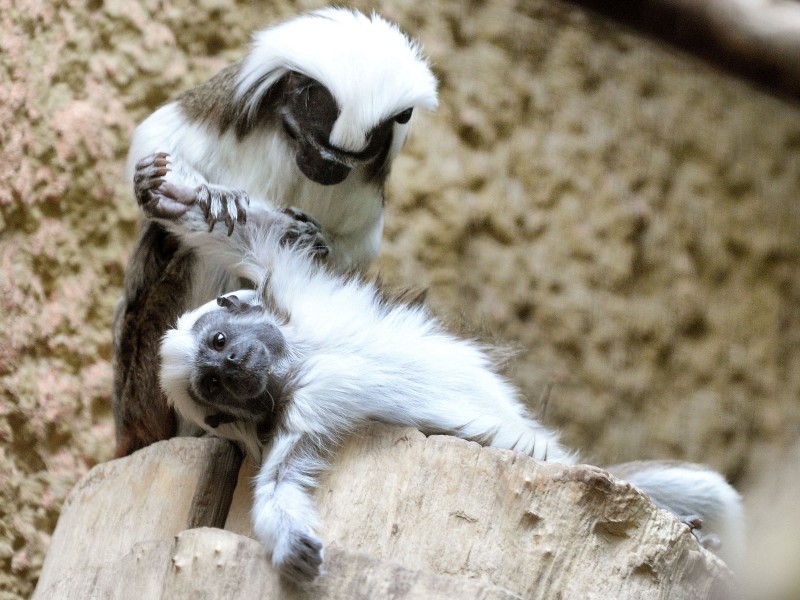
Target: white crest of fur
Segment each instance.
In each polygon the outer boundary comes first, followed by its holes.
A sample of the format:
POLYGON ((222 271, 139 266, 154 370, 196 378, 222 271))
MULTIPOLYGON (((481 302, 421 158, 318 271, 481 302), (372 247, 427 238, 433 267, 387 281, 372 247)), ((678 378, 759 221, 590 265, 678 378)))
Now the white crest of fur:
POLYGON ((187 404, 194 408, 194 403, 189 399, 187 391, 189 387, 190 373, 196 357, 197 349, 197 343, 191 330, 199 317, 218 306, 216 300, 212 300, 192 311, 183 314, 179 319, 175 328, 169 330, 164 334, 160 348, 160 357, 161 361, 160 380, 161 386, 171 404, 177 407, 182 413, 187 404))
MULTIPOLYGON (((164 334, 160 348, 160 384, 169 404, 177 409, 180 414, 207 432, 241 443, 245 451, 259 460, 261 452, 252 424, 241 422, 220 425, 215 429, 208 427, 204 422, 210 411, 194 402, 189 395, 191 369, 195 361, 197 349, 197 340, 192 328, 199 317, 212 310, 220 310, 219 304, 213 300, 192 311, 186 313, 180 317, 175 327, 164 334)), ((256 291, 242 290, 237 293, 237 297, 244 302, 255 302, 257 298, 256 291)))
MULTIPOLYGON (((288 71, 298 72, 314 79, 327 88, 336 100, 341 112, 333 128, 329 142, 340 149, 356 152, 365 148, 368 133, 377 125, 410 106, 432 110, 437 107, 436 81, 417 44, 404 35, 397 26, 374 14, 368 17, 357 11, 340 8, 327 8, 297 18, 254 34, 254 46, 243 63, 236 94, 240 98, 252 89, 254 93, 248 101, 248 110, 254 110, 272 85, 288 71)), ((395 131, 401 143, 408 126, 396 126, 395 131)))
POLYGON ((196 357, 197 343, 190 331, 178 329, 167 330, 163 337, 160 349, 161 364, 160 369, 160 383, 169 403, 188 419, 201 427, 204 426, 205 410, 193 402, 188 392, 190 385, 190 373, 196 357))

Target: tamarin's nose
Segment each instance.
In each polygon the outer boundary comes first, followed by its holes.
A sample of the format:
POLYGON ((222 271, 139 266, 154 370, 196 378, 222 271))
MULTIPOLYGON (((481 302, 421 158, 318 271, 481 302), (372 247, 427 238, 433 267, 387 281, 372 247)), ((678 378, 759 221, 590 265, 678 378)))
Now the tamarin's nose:
POLYGON ((236 353, 234 352, 233 352, 228 355, 227 360, 228 362, 235 363, 238 361, 238 357, 236 353))

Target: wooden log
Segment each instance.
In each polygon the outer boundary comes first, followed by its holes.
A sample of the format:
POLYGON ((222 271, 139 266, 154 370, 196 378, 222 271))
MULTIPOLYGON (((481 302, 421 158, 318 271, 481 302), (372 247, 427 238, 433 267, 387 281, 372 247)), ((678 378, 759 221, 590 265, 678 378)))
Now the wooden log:
POLYGON ((215 529, 199 529, 184 532, 178 536, 173 555, 171 568, 167 570, 161 598, 175 600, 194 600, 199 597, 218 598, 265 598, 279 600, 292 600, 306 598, 325 600, 342 599, 403 598, 425 600, 449 600, 455 597, 472 600, 511 600, 520 596, 479 581, 440 575, 422 570, 413 570, 399 564, 378 560, 373 557, 332 549, 326 557, 326 573, 311 587, 300 589, 283 583, 269 564, 268 558, 262 546, 254 540, 231 532, 215 529))
POLYGON ((209 438, 177 438, 155 444, 132 455, 96 466, 74 487, 65 503, 51 542, 34 597, 45 599, 56 597, 39 591, 48 589, 59 580, 76 572, 89 572, 103 564, 127 556, 138 543, 160 540, 170 542, 176 534, 192 526, 221 524, 227 514, 241 460, 239 451, 227 441, 209 438))
POLYGON ((40 578, 33 599, 74 600, 100 599, 105 600, 145 600, 161 598, 166 572, 169 566, 173 550, 173 542, 161 540, 135 543, 129 552, 104 562, 96 560, 97 556, 87 557, 86 566, 67 571, 57 571, 52 567, 47 579, 40 578))
MULTIPOLYGON (((538 462, 515 452, 495 449, 447 436, 426 437, 417 430, 375 426, 353 439, 340 451, 329 475, 324 479, 317 495, 327 548, 338 548, 401 564, 409 568, 485 581, 528 598, 696 599, 724 595, 730 584, 730 573, 719 559, 701 547, 686 527, 666 511, 658 509, 636 489, 599 468, 582 465, 569 467, 538 462)), ((252 537, 250 520, 252 465, 244 466, 225 528, 252 537)))
POLYGON ((284 582, 272 568, 265 550, 251 537, 250 517, 252 464, 239 470, 239 484, 230 500, 237 456, 228 443, 211 439, 177 439, 155 445, 124 459, 96 467, 72 492, 57 527, 35 598, 78 600, 92 597, 125 600, 204 598, 348 599, 353 598, 475 599, 546 598, 684 599, 726 597, 730 589, 730 572, 718 558, 701 548, 686 526, 654 506, 640 492, 597 467, 544 464, 514 452, 487 448, 446 436, 426 437, 415 430, 374 425, 344 444, 316 496, 324 528, 326 574, 309 589, 297 589, 284 582), (225 513, 227 531, 208 527, 180 531, 204 518, 217 521, 225 513))
POLYGON ((199 528, 181 532, 172 542, 156 541, 136 544, 131 552, 118 559, 93 568, 82 569, 57 582, 43 593, 42 597, 75 600, 98 598, 105 600, 158 600, 235 599, 296 600, 312 598, 316 600, 386 598, 430 600, 449 600, 456 597, 466 600, 514 600, 520 596, 482 582, 439 575, 429 572, 412 570, 397 564, 377 560, 372 557, 333 550, 328 555, 326 572, 316 585, 303 590, 284 584, 271 568, 264 548, 255 540, 227 531, 211 528, 199 528))

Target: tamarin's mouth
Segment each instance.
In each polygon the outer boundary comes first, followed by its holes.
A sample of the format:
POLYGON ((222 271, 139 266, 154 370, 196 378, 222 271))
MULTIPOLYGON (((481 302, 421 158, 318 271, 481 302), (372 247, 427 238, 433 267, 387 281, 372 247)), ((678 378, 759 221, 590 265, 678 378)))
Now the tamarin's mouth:
POLYGON ((301 141, 300 147, 297 152, 296 157, 296 163, 301 172, 307 177, 313 181, 321 185, 335 185, 345 180, 351 171, 351 167, 334 159, 324 158, 317 149, 309 144, 303 144, 301 141))
POLYGON ((296 124, 291 117, 284 117, 282 121, 284 130, 288 137, 297 142, 298 146, 295 158, 296 163, 301 172, 308 178, 321 185, 335 185, 345 180, 351 171, 353 162, 358 160, 359 156, 338 151, 334 148, 318 141, 301 136, 297 129, 296 124))

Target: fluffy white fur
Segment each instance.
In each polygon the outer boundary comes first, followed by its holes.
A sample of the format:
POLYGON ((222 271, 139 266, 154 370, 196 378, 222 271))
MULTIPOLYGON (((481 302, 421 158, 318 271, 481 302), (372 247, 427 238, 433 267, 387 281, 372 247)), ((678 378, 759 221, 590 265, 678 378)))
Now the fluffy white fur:
MULTIPOLYGON (((247 135, 238 137, 233 126, 222 132, 218 124, 190 118, 179 99, 158 109, 135 129, 128 156, 127 175, 132 182, 138 162, 156 153, 168 153, 171 168, 164 178, 170 184, 196 189, 202 186, 209 191, 211 215, 217 216, 226 210, 235 221, 238 211, 237 204, 221 200, 225 194, 239 198, 249 197, 248 215, 285 207, 297 207, 320 223, 330 250, 331 267, 340 272, 365 271, 378 253, 384 222, 382 182, 369 179, 369 164, 355 162, 347 178, 334 185, 321 185, 303 175, 296 163, 297 146, 287 136, 277 118, 252 129, 247 135)), ((253 86, 258 89, 247 97, 256 104, 289 69, 311 77, 328 87, 341 111, 329 143, 354 149, 375 124, 410 107, 432 109, 436 107, 436 82, 417 45, 380 17, 368 17, 347 9, 324 9, 257 33, 251 50, 239 66, 238 80, 219 92, 226 99, 253 86)), ((223 261, 200 261, 192 269, 187 297, 175 299, 180 306, 195 307, 240 286, 223 261)), ((205 228, 185 228, 181 221, 161 221, 188 247, 205 238, 205 228)), ((398 153, 416 117, 417 110, 407 124, 392 122, 392 139, 385 165, 389 166, 398 153)), ((152 282, 142 281, 145 271, 141 265, 126 274, 126 289, 142 291, 152 282)), ((180 432, 191 432, 182 419, 179 425, 180 432)), ((236 109, 248 112, 254 104, 236 109)), ((233 263, 241 257, 228 256, 233 263)), ((146 238, 146 227, 139 242, 146 238)))
MULTIPOLYGON (((497 374, 488 356, 477 343, 449 335, 422 307, 386 302, 373 284, 332 274, 301 253, 278 244, 279 230, 251 227, 249 223, 228 239, 222 231, 187 238, 211 263, 233 264, 237 276, 261 285, 259 291, 243 290, 235 293, 243 302, 264 304, 288 319, 281 329, 292 352, 282 363, 271 366, 278 373, 296 369, 298 386, 294 391, 291 404, 270 448, 260 448, 253 430, 235 422, 212 429, 204 424, 207 410, 193 403, 186 392, 196 344, 191 328, 205 311, 221 310, 214 301, 184 315, 163 340, 161 381, 164 390, 179 411, 206 430, 240 442, 251 454, 262 457, 263 465, 256 482, 255 501, 252 514, 255 531, 284 572, 300 580, 318 572, 303 557, 309 542, 320 543, 313 533, 317 517, 309 493, 318 472, 325 467, 324 455, 346 434, 365 421, 374 420, 415 426, 424 431, 446 433, 498 447, 520 451, 539 459, 565 463, 575 462, 575 455, 561 447, 555 434, 527 415, 514 388, 497 374)), ((648 494, 656 504, 681 518, 698 515, 706 522, 697 539, 718 535, 722 542, 722 556, 736 565, 743 547, 743 519, 740 497, 718 472, 686 463, 643 461, 611 468, 648 494)))
MULTIPOLYGON (((253 87, 258 90, 249 101, 248 109, 252 111, 269 88, 288 70, 299 72, 320 82, 332 93, 342 111, 329 138, 332 145, 356 153, 365 146, 368 132, 379 123, 408 107, 418 107, 431 110, 437 107, 436 82, 416 43, 408 39, 395 25, 374 14, 368 17, 357 11, 340 8, 328 8, 300 17, 254 35, 253 47, 244 64, 237 91, 240 97, 253 87)), ((401 129, 396 144, 402 144, 406 129, 401 129)))
MULTIPOLYGON (((378 252, 383 225, 383 195, 380 186, 366 184, 364 166, 358 166, 342 183, 322 186, 305 177, 295 164, 294 152, 282 128, 264 128, 239 139, 232 129, 221 135, 213 125, 189 121, 176 100, 160 108, 139 125, 133 135, 127 163, 128 178, 132 180, 138 160, 157 152, 169 153, 172 167, 165 180, 195 188, 201 184, 246 191, 252 205, 268 208, 294 206, 313 216, 322 225, 331 248, 335 268, 341 272, 368 267, 378 252)), ((255 34, 254 43, 242 66, 237 87, 238 94, 256 85, 248 111, 288 69, 318 79, 332 94, 341 110, 329 140, 332 145, 358 152, 365 144, 365 134, 381 121, 409 107, 433 109, 437 106, 436 81, 417 45, 400 32, 396 26, 375 15, 370 18, 349 9, 330 8, 305 15, 255 34)), ((393 124, 393 140, 388 159, 389 164, 399 152, 415 119, 414 115, 407 124, 393 124)), ((203 300, 225 290, 218 289, 203 300)), ((205 289, 195 295, 201 297, 205 289)))
MULTIPOLYGON (((308 492, 327 452, 346 434, 368 420, 415 426, 430 433, 447 433, 493 446, 520 451, 538 459, 571 463, 575 458, 559 444, 557 435, 527 415, 515 389, 496 372, 488 355, 477 343, 449 335, 423 307, 386 302, 373 283, 333 275, 300 253, 281 246, 275 233, 246 228, 231 238, 210 234, 221 245, 214 250, 207 239, 198 244, 198 250, 227 263, 226 251, 245 257, 236 270, 238 275, 263 285, 258 293, 245 290, 235 293, 241 300, 252 303, 262 302, 288 319, 281 328, 292 355, 272 368, 278 374, 292 371, 294 386, 290 403, 271 445, 262 456, 263 466, 257 480, 253 517, 255 531, 272 555, 274 563, 291 576, 301 580, 309 565, 297 556, 318 541, 313 532, 316 514, 308 492)), ((210 310, 221 310, 214 301, 182 316, 174 330, 167 331, 161 347, 161 382, 167 397, 182 414, 210 432, 239 441, 251 454, 262 455, 253 431, 233 422, 213 429, 205 425, 206 409, 194 403, 187 392, 197 344, 191 329, 198 317, 210 310)))
MULTIPOLYGON (((426 431, 451 433, 468 439, 478 439, 495 446, 517 450, 541 459, 573 463, 573 457, 558 444, 556 435, 527 416, 515 389, 497 374, 487 353, 476 343, 449 335, 423 307, 386 302, 373 284, 354 278, 341 278, 308 260, 303 254, 281 246, 273 234, 259 231, 247 238, 252 246, 241 249, 246 256, 236 269, 237 275, 264 284, 259 294, 245 290, 234 293, 245 301, 256 303, 265 300, 289 320, 281 329, 293 353, 287 364, 273 368, 300 369, 293 398, 285 423, 285 429, 310 434, 320 444, 335 439, 369 419, 416 426, 426 431)), ((180 411, 202 426, 206 413, 189 399, 186 390, 194 355, 192 325, 202 313, 220 308, 213 301, 181 317, 175 329, 166 333, 162 347, 162 386, 180 411)), ((198 239, 199 248, 225 263, 225 247, 214 250, 198 239)))
MULTIPOLYGON (((283 571, 299 580, 316 575, 321 549, 315 536, 316 514, 309 492, 329 450, 347 433, 368 419, 411 425, 430 432, 444 432, 545 459, 569 463, 575 458, 559 444, 557 436, 526 415, 514 388, 498 375, 487 355, 478 344, 449 335, 423 308, 384 302, 373 284, 332 274, 303 255, 281 247, 271 226, 253 227, 252 223, 270 224, 272 208, 292 205, 315 217, 330 244, 335 271, 365 270, 378 251, 383 223, 382 190, 364 183, 363 167, 357 167, 342 183, 324 187, 304 177, 296 166, 291 146, 282 130, 258 129, 238 139, 233 129, 221 135, 210 125, 188 121, 178 103, 169 103, 136 128, 129 157, 129 176, 138 160, 156 152, 168 152, 172 165, 166 181, 187 186, 243 190, 249 195, 248 223, 228 238, 221 226, 208 234, 204 219, 193 211, 181 218, 162 222, 199 256, 201 267, 194 272, 191 305, 201 307, 184 315, 165 337, 161 350, 161 383, 178 412, 202 428, 238 442, 263 463, 256 485, 253 519, 256 532, 283 571), (245 302, 265 304, 289 318, 282 331, 293 352, 273 369, 299 372, 291 403, 270 447, 261 447, 252 423, 224 423, 213 429, 205 425, 206 409, 194 403, 186 392, 197 343, 190 329, 201 313, 220 309, 212 298, 230 289, 239 278, 253 282, 260 290, 235 292, 245 302)), ((335 146, 355 152, 365 147, 367 131, 409 106, 432 109, 437 105, 435 81, 416 44, 379 16, 331 7, 257 33, 239 72, 236 93, 249 112, 289 69, 319 81, 331 92, 341 110, 328 141, 335 146)), ((680 516, 699 513, 727 545, 738 546, 742 511, 738 496, 719 475, 708 470, 674 469, 644 462, 641 469, 625 475, 658 503, 680 516)), ((389 161, 398 153, 411 124, 394 124, 389 161)), ((216 215, 224 209, 212 203, 211 212, 216 215)))

